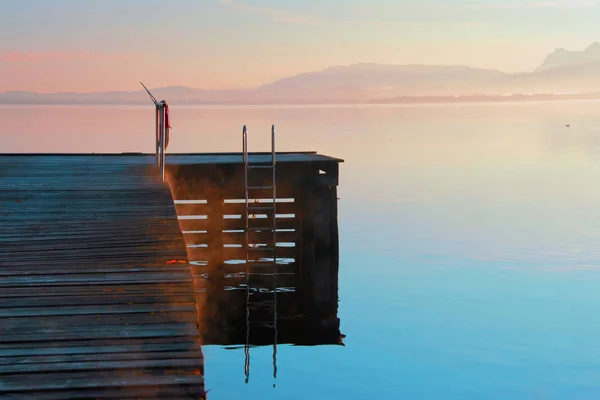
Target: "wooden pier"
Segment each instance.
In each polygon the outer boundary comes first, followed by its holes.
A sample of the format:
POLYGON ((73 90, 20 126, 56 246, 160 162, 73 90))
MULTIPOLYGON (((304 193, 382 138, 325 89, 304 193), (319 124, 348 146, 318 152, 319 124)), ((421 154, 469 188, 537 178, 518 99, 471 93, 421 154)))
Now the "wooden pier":
POLYGON ((0 156, 0 338, 0 398, 28 399, 135 398, 203 398, 203 361, 198 332, 196 306, 185 245, 177 220, 169 187, 158 180, 152 157, 100 156, 51 156, 0 156))
MULTIPOLYGON (((127 398, 205 399, 201 343, 204 336, 210 343, 234 344, 241 338, 238 305, 230 303, 238 297, 215 295, 223 289, 244 286, 239 262, 243 257, 243 162, 241 153, 165 155, 167 183, 161 182, 155 155, 129 154, 103 155, 0 155, 0 348, 0 398, 34 399, 127 398), (229 308, 232 329, 203 325, 217 323, 208 311, 219 307, 229 308)), ((258 226, 277 219, 278 239, 284 245, 278 249, 278 286, 296 293, 291 314, 315 315, 316 324, 327 324, 322 338, 308 338, 305 344, 334 343, 340 342, 337 315, 337 281, 338 263, 337 210, 338 159, 312 153, 277 153, 277 215, 266 213, 252 221, 258 226)), ((289 342, 300 341, 293 331, 308 327, 294 321, 281 331, 289 342)), ((267 162, 271 154, 251 153, 253 163, 267 162)), ((255 288, 270 284, 267 278, 252 283, 255 288)), ((263 232, 255 231, 252 240, 260 242, 263 232)), ((255 199, 259 202, 270 197, 266 194, 255 199)))

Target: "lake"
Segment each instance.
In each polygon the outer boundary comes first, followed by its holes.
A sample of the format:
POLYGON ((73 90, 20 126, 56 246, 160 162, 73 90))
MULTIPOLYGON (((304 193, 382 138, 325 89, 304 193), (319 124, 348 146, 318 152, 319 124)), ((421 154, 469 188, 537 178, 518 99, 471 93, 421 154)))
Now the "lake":
MULTIPOLYGON (((251 381, 244 383, 244 350, 205 345, 206 384, 210 399, 319 399, 364 397, 382 399, 594 399, 600 397, 600 316, 600 211, 600 102, 550 102, 546 103, 442 105, 248 107, 171 107, 172 131, 169 152, 241 151, 241 125, 248 125, 250 151, 268 151, 271 123, 276 125, 278 151, 313 150, 346 160, 340 167, 339 206, 339 312, 344 345, 302 346, 282 345, 277 348, 277 379, 273 378, 272 347, 252 348, 251 381)), ((0 106, 0 152, 153 152, 153 107, 79 106, 0 106)))

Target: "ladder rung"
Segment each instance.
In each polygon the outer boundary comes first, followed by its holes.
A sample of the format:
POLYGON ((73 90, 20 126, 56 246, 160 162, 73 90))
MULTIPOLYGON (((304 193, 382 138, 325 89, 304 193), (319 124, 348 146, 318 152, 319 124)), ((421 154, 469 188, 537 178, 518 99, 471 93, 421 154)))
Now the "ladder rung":
MULTIPOLYGON (((279 258, 271 256, 265 257, 260 257, 256 259, 248 259, 247 265, 252 268, 256 267, 260 268, 264 267, 265 268, 269 267, 272 268, 275 266, 280 267, 284 267, 288 264, 283 264, 278 261, 282 258, 279 258), (273 261, 274 257, 277 261, 273 261)), ((253 255, 255 257, 257 256, 253 255)))
POLYGON ((272 227, 250 227, 252 228, 247 228, 248 231, 274 231, 276 230, 272 227))
POLYGON ((248 186, 247 189, 253 190, 268 189, 272 189, 275 187, 272 185, 268 186, 248 186))
POLYGON ((273 169, 273 165, 248 165, 247 168, 250 169, 273 169))

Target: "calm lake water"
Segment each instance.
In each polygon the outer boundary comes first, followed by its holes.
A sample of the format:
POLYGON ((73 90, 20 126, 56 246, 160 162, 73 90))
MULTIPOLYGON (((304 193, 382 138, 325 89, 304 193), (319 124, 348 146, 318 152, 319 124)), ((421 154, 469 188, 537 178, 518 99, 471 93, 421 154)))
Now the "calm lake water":
MULTIPOLYGON (((276 124, 279 151, 311 150, 346 159, 340 170, 339 205, 340 264, 339 269, 339 313, 344 346, 278 346, 276 381, 272 376, 272 347, 252 348, 251 382, 244 383, 244 350, 205 346, 206 384, 210 399, 254 398, 293 399, 365 398, 382 399, 596 399, 600 397, 600 113, 600 102, 522 104, 308 107, 172 107, 171 152, 241 151, 241 125, 248 125, 251 151, 269 150, 269 125, 276 124)), ((153 152, 153 109, 149 107, 30 107, 0 106, 0 152, 153 152)))

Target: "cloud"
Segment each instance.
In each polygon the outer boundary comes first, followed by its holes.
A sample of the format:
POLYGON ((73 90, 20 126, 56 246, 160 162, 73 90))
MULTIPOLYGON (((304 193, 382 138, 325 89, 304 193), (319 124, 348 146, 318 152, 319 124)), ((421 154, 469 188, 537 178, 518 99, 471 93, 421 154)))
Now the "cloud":
POLYGON ((511 2, 503 0, 493 1, 472 0, 463 1, 461 5, 473 9, 534 9, 547 8, 554 9, 561 8, 565 9, 582 8, 592 8, 600 6, 600 0, 541 0, 527 1, 523 0, 519 1, 511 2))
POLYGON ((439 25, 448 24, 459 25, 463 26, 482 27, 487 26, 487 23, 479 21, 455 21, 433 20, 360 20, 347 20, 342 22, 345 24, 356 25, 381 26, 407 26, 405 27, 416 26, 439 25))
POLYGON ((318 26, 322 25, 321 21, 299 14, 293 13, 283 10, 257 6, 250 5, 231 0, 218 0, 218 2, 239 12, 268 15, 272 21, 283 23, 294 24, 318 26))
POLYGON ((28 52, 10 51, 12 52, 0 53, 0 62, 19 63, 42 63, 56 61, 73 61, 77 60, 92 61, 130 60, 137 57, 135 55, 127 54, 105 54, 86 51, 78 52, 28 52))

